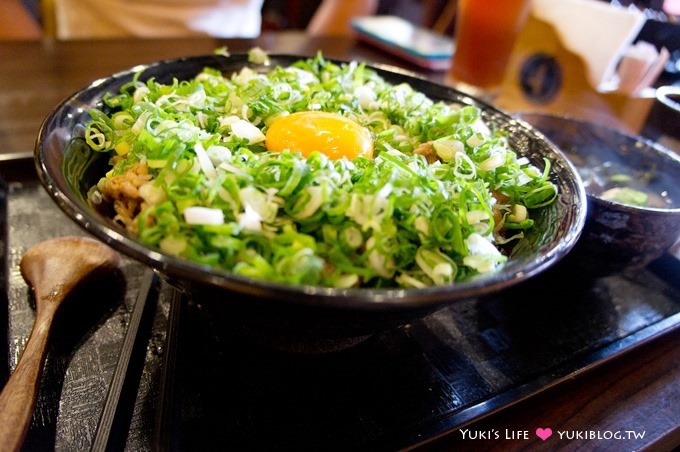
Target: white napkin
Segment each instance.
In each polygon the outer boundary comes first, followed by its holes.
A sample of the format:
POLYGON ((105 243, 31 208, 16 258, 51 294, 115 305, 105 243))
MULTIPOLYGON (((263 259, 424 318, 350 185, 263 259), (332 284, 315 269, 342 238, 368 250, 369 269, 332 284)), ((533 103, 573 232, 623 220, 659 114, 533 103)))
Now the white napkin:
POLYGON ((616 6, 597 0, 534 0, 532 12, 539 19, 549 23, 554 27, 564 47, 582 58, 587 67, 587 77, 594 90, 608 90, 607 87, 615 77, 616 68, 623 54, 637 36, 646 19, 641 11, 616 6))
POLYGON ((637 95, 654 83, 662 71, 670 55, 666 48, 662 48, 660 52, 656 50, 656 47, 648 42, 640 41, 628 48, 622 57, 618 69, 616 90, 623 93, 633 95, 637 95))

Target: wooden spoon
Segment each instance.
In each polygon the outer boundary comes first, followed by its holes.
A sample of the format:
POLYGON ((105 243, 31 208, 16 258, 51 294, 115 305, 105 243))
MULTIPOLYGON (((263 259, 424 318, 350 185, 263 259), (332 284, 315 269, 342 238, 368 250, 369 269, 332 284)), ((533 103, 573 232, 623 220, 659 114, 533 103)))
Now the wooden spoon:
POLYGON ((33 287, 36 309, 36 317, 29 339, 14 371, 0 395, 0 451, 19 451, 31 421, 37 398, 40 379, 47 350, 47 343, 54 317, 60 306, 74 288, 95 272, 115 269, 119 264, 119 255, 106 245, 96 240, 84 237, 60 237, 39 243, 28 250, 21 260, 20 267, 22 276, 33 287))

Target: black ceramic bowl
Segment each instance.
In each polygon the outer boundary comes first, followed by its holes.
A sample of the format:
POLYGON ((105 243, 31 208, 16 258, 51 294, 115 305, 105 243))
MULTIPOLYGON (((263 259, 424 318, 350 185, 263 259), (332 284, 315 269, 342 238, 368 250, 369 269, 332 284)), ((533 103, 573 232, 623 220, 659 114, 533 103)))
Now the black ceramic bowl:
MULTIPOLYGON (((565 152, 582 174, 585 184, 589 203, 586 225, 579 241, 569 258, 569 262, 582 267, 584 275, 607 275, 627 269, 644 267, 667 251, 680 237, 680 157, 668 149, 639 137, 629 135, 610 128, 567 117, 535 113, 526 113, 519 115, 539 130, 565 152), (601 187, 596 184, 588 184, 588 179, 602 168, 631 176, 631 185, 649 192, 659 201, 657 206, 639 206, 621 203, 602 195, 601 187)), ((616 185, 627 186, 625 181, 616 185)))
MULTIPOLYGON (((227 317, 259 334, 264 331, 272 337, 298 336, 300 342, 355 337, 409 321, 455 301, 494 293, 525 280, 553 265, 565 255, 577 241, 585 220, 585 192, 575 169, 557 148, 532 128, 506 114, 460 92, 386 67, 373 68, 387 80, 394 83, 407 83, 434 99, 480 106, 486 123, 507 130, 512 145, 539 167, 543 167, 545 157, 552 161, 552 178, 560 190, 556 203, 535 213, 536 228, 514 247, 511 259, 499 271, 460 284, 422 289, 340 289, 284 285, 241 277, 183 259, 170 256, 149 248, 88 206, 85 193, 107 169, 107 156, 91 152, 81 139, 90 107, 98 105, 106 92, 115 92, 132 79, 138 67, 97 81, 65 100, 45 120, 37 138, 35 160, 42 183, 54 200, 70 218, 92 234, 128 256, 157 269, 173 281, 192 292, 193 298, 228 311, 227 317)), ((144 67, 141 81, 153 77, 162 82, 192 78, 205 67, 214 67, 228 74, 248 65, 259 71, 268 71, 270 66, 250 65, 245 54, 228 57, 209 55, 161 62, 144 67)), ((270 57, 271 66, 290 64, 302 57, 279 55, 270 57)))

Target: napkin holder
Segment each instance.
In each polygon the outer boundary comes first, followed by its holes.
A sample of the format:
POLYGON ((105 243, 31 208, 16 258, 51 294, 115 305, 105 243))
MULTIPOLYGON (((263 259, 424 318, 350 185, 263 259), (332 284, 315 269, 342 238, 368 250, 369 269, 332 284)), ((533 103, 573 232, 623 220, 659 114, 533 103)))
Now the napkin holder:
POLYGON ((529 111, 565 115, 582 119, 620 129, 637 135, 643 127, 654 101, 654 89, 642 89, 635 93, 613 90, 605 91, 593 86, 588 67, 582 56, 566 47, 554 25, 531 12, 516 41, 501 89, 495 101, 496 105, 508 111, 529 111))

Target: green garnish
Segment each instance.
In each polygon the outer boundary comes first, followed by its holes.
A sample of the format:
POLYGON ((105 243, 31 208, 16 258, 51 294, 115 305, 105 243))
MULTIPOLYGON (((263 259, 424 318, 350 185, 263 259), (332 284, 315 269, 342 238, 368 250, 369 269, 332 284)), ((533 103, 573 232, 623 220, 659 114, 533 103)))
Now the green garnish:
POLYGON ((616 187, 605 191, 600 195, 604 199, 630 205, 644 207, 648 205, 648 194, 644 192, 627 187, 616 187))
POLYGON ((318 56, 261 74, 247 68, 229 77, 208 67, 193 79, 164 84, 136 79, 104 99, 101 109, 94 109, 84 137, 92 150, 111 153, 111 169, 92 190, 91 200, 113 204, 117 219, 146 244, 168 253, 249 277, 283 283, 344 287, 420 287, 454 283, 497 268, 507 259, 496 245, 523 237, 522 231, 532 228, 531 210, 552 203, 558 192, 550 177, 550 161, 542 170, 515 154, 503 131, 491 131, 481 122, 479 108, 433 101, 405 84, 391 85, 361 63, 337 65, 318 56), (305 158, 296 152, 267 152, 264 139, 269 124, 278 115, 311 110, 340 113, 370 130, 374 140, 374 159, 332 160, 318 151, 305 158), (119 188, 129 181, 133 190, 129 193, 119 188))

